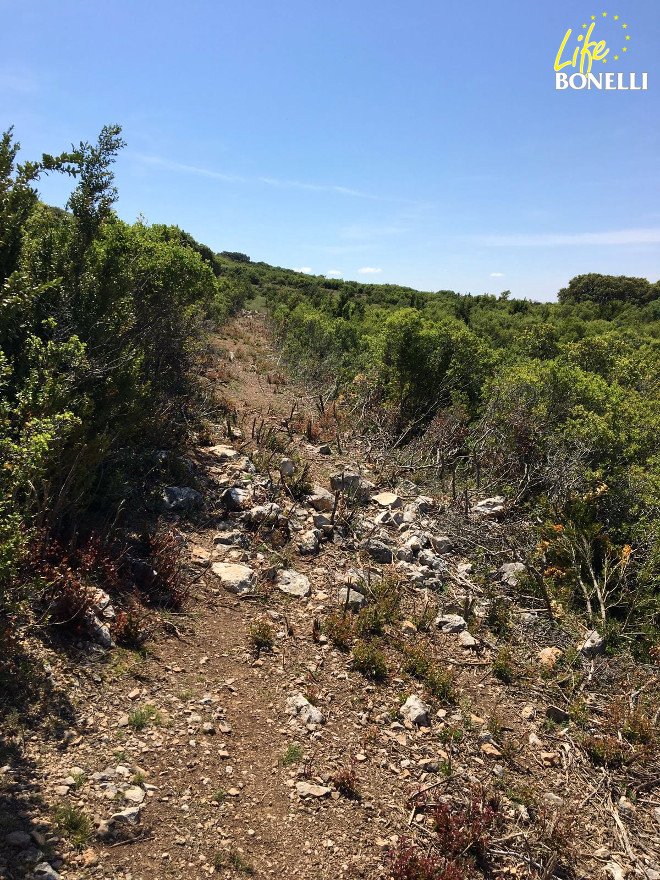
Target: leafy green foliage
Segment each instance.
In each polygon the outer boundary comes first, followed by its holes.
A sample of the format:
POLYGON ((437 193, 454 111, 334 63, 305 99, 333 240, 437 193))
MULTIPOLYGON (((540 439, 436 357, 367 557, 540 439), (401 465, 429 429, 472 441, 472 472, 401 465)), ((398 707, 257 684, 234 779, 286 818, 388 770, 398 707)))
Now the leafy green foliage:
POLYGON ((352 651, 353 663, 355 669, 366 677, 378 681, 383 681, 387 678, 388 671, 386 659, 382 651, 373 643, 358 642, 352 651))
POLYGON ((55 822, 57 826, 70 840, 73 845, 78 849, 83 849, 86 845, 94 828, 90 819, 82 810, 69 806, 63 806, 56 811, 55 816, 55 822))
POLYGON ((458 698, 458 693, 455 681, 455 676, 452 669, 448 668, 440 668, 437 664, 432 664, 429 668, 424 679, 426 689, 430 696, 442 702, 451 704, 456 702, 458 698))
POLYGON ((350 613, 344 613, 340 611, 335 611, 331 614, 327 616, 323 622, 322 629, 335 646, 342 650, 347 650, 354 635, 354 628, 353 621, 350 613))
POLYGON ((622 276, 615 277, 591 273, 572 278, 567 287, 560 290, 558 295, 560 303, 575 302, 593 302, 601 304, 606 304, 614 301, 629 302, 642 305, 660 296, 660 285, 650 283, 647 279, 622 276))
POLYGON ((153 705, 147 705, 134 710, 128 717, 128 725, 134 730, 138 732, 144 729, 148 726, 155 725, 159 725, 163 722, 161 714, 153 705))
POLYGON ((493 662, 492 671, 494 676, 503 682, 508 684, 512 682, 516 675, 516 669, 513 660, 513 654, 510 648, 503 646, 498 652, 493 662))
MULTIPOLYGON (((547 607, 580 612, 607 637, 609 651, 623 645, 645 658, 660 635, 660 455, 656 444, 660 431, 660 285, 643 279, 589 274, 572 279, 555 304, 514 300, 508 295, 461 296, 445 289, 430 294, 390 285, 367 285, 305 275, 256 263, 232 264, 225 269, 235 281, 242 280, 267 301, 288 362, 307 380, 364 414, 360 430, 407 462, 418 461, 427 471, 436 466, 446 494, 474 499, 483 484, 515 501, 539 527, 530 529, 525 541, 530 567, 525 589, 536 592, 547 607)), ((506 633, 504 605, 494 604, 489 622, 496 631, 506 633)))
POLYGON ((303 747, 298 743, 291 743, 288 747, 281 759, 282 766, 290 766, 294 764, 298 764, 302 761, 303 753, 303 747))
MULTIPOLYGON (((123 143, 120 126, 105 126, 96 143, 82 143, 59 156, 44 155, 40 161, 17 164, 19 146, 10 130, 0 138, 0 463, 0 616, 17 613, 33 596, 33 586, 17 576, 35 526, 57 536, 92 510, 105 514, 124 500, 147 467, 151 450, 183 446, 196 422, 197 384, 195 374, 206 319, 220 320, 241 302, 245 286, 223 277, 215 254, 175 227, 123 224, 111 210, 117 196, 111 167, 123 143), (63 173, 77 179, 65 211, 41 204, 35 186, 45 173, 63 173)), ((87 586, 80 582, 80 599, 87 586)))
POLYGON ((263 650, 270 650, 274 643, 274 639, 273 628, 267 620, 263 619, 252 622, 249 628, 249 641, 251 646, 257 655, 263 650))

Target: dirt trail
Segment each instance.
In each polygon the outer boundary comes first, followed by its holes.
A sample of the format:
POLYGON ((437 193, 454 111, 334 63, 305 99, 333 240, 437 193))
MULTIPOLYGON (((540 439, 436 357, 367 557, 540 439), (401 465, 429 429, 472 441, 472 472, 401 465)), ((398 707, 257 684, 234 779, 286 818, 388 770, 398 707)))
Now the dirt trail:
MULTIPOLYGON (((322 748, 341 760, 346 757, 346 724, 338 714, 312 737, 302 724, 290 725, 284 703, 293 686, 303 690, 323 671, 328 659, 312 640, 311 614, 313 602, 302 611, 290 607, 282 594, 271 603, 240 601, 220 588, 209 568, 191 567, 196 581, 192 600, 182 616, 172 618, 177 635, 157 638, 145 660, 120 648, 81 669, 64 665, 59 670, 67 679, 75 671, 77 723, 64 750, 37 736, 25 745, 51 804, 81 808, 98 822, 136 803, 123 796, 117 784, 132 780, 147 788, 136 827, 115 822, 106 842, 92 838, 82 854, 69 851, 62 863, 60 843, 35 814, 31 824, 51 836, 40 849, 64 877, 123 877, 138 880, 172 877, 241 876, 253 871, 256 876, 336 877, 363 873, 374 858, 374 806, 367 801, 338 800, 336 792, 326 800, 301 801, 293 786, 300 761, 282 763, 288 748, 295 758, 298 749, 308 760, 322 748), (249 626, 254 619, 261 620, 270 612, 274 629, 281 628, 275 651, 256 658, 249 644, 249 626), (134 716, 146 708, 145 728, 136 731, 134 716), (151 705, 159 715, 150 719, 151 705)), ((248 432, 253 421, 276 425, 291 411, 292 396, 266 377, 278 368, 260 317, 248 317, 236 322, 217 340, 219 351, 231 356, 219 366, 232 374, 226 392, 235 403, 239 422, 248 432)), ((184 518, 172 517, 187 542, 187 554, 206 550, 213 559, 215 527, 199 530, 184 518)), ((321 556, 297 566, 300 571, 314 568, 317 582, 326 578, 321 556)), ((235 556, 263 563, 262 553, 232 551, 235 556)), ((331 665, 344 675, 346 657, 331 665)), ((205 473, 198 473, 199 482, 207 482, 205 473)), ((202 449, 197 460, 208 461, 202 449)), ((5 827, 26 827, 19 821, 5 827)))
MULTIPOLYGON (((234 876, 253 870, 257 876, 339 877, 355 866, 361 873, 370 860, 362 851, 371 839, 372 812, 357 802, 302 803, 292 785, 300 761, 286 767, 282 761, 293 742, 309 752, 304 728, 290 726, 284 707, 293 682, 304 688, 326 659, 312 641, 312 630, 276 598, 266 605, 238 600, 219 588, 213 575, 202 568, 190 616, 183 622, 181 638, 156 645, 154 655, 130 675, 144 680, 139 697, 126 704, 126 683, 116 691, 115 702, 120 713, 149 700, 159 707, 166 720, 172 709, 176 726, 150 728, 147 737, 128 737, 124 748, 132 757, 138 744, 137 761, 148 780, 157 786, 143 814, 149 840, 106 850, 104 864, 129 871, 136 878, 215 874, 234 876), (256 659, 249 645, 250 622, 263 619, 270 609, 274 626, 286 629, 285 618, 296 635, 278 639, 279 648, 256 659), (206 720, 216 729, 214 734, 199 733, 206 720), (187 729, 177 719, 189 712, 187 729)), ((270 348, 262 318, 249 316, 232 324, 217 342, 231 358, 228 396, 236 405, 237 419, 246 434, 253 422, 277 425, 291 412, 292 396, 267 378, 278 374, 275 354, 270 348)), ((204 550, 213 555, 215 528, 185 533, 192 552, 204 550)), ((341 718, 318 734, 339 757, 342 753, 341 718)), ((233 552, 248 564, 257 554, 233 552)), ((316 570, 321 561, 317 556, 312 565, 316 570)))

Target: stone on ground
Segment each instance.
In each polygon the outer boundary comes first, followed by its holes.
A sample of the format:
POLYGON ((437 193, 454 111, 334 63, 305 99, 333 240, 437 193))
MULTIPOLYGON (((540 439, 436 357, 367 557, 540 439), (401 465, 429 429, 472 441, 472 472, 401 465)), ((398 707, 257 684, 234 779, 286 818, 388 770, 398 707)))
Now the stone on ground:
POLYGON ((569 713, 563 709, 553 705, 551 705, 546 708, 546 715, 553 723, 560 724, 567 723, 570 719, 569 713))
POLYGON ((224 444, 220 444, 210 448, 209 453, 211 454, 221 462, 232 461, 238 459, 240 455, 240 453, 232 447, 224 444))
POLYGON ((474 649, 478 647, 479 643, 467 630, 464 630, 459 633, 458 637, 459 643, 463 648, 470 649, 474 649))
POLYGON ((109 649, 115 645, 108 627, 100 621, 93 611, 89 610, 84 614, 84 624, 88 634, 95 641, 104 648, 109 649))
POLYGON ((593 657, 603 652, 605 647, 605 641, 596 630, 592 630, 587 636, 585 640, 580 647, 580 652, 586 657, 593 657))
POLYGON ((330 479, 332 491, 342 491, 347 494, 354 496, 357 500, 364 501, 368 501, 376 487, 372 482, 358 474, 350 471, 346 471, 332 475, 330 479))
POLYGON ((297 546, 298 552, 302 555, 312 555, 319 551, 319 533, 315 530, 310 530, 301 533, 298 537, 297 542, 297 546))
POLYGON ((390 492, 383 492, 373 496, 372 500, 377 503, 379 507, 397 509, 402 506, 402 500, 397 494, 390 492))
POLYGON ((331 794, 331 789, 328 787, 304 781, 300 781, 296 783, 296 789, 300 797, 313 797, 317 798, 326 797, 331 794))
POLYGON ((338 592, 338 602, 343 607, 347 607, 350 609, 359 609, 364 605, 366 600, 364 595, 353 588, 347 587, 343 587, 338 592))
POLYGON ((212 571, 219 579, 223 587, 229 592, 239 595, 250 593, 253 591, 255 576, 255 572, 250 568, 240 564, 217 562, 212 565, 212 571))
POLYGON ((509 586, 515 587, 521 574, 525 571, 525 564, 518 562, 504 563, 498 570, 498 574, 501 580, 509 586))
POLYGON ((229 511, 237 511, 246 509, 250 504, 252 497, 250 490, 239 487, 233 487, 225 490, 221 497, 221 502, 229 511))
POLYGON ((422 701, 417 695, 410 695, 400 710, 400 713, 404 719, 408 720, 411 724, 419 726, 430 726, 430 706, 422 701))
POLYGON ((542 650, 538 653, 538 662, 543 666, 549 668, 553 668, 563 653, 559 648, 553 646, 542 648, 542 650))
POLYGON ((127 789, 123 793, 126 800, 128 800, 132 803, 137 804, 141 804, 145 797, 145 791, 141 787, 137 786, 132 786, 127 789))
POLYGON ((468 628, 466 622, 462 616, 455 614, 448 614, 437 617, 435 621, 436 626, 444 633, 458 633, 468 628))
POLYGON ((437 554, 442 555, 451 552, 453 544, 450 538, 446 536, 429 536, 429 540, 433 551, 437 554))
POLYGON ((393 558, 392 549, 381 540, 371 539, 366 542, 364 547, 373 559, 382 564, 391 564, 393 558))
POLYGON ((229 530, 214 535, 213 539, 214 545, 239 546, 244 546, 246 543, 246 539, 244 533, 238 530, 229 530))
POLYGON ((293 476, 295 472, 295 465, 293 461, 289 458, 282 458, 279 469, 282 476, 289 478, 293 476))
POLYGON ((34 880, 60 880, 61 875, 47 862, 40 862, 34 869, 33 874, 34 880))
POLYGON ((484 517, 495 517, 501 514, 505 508, 505 498, 501 496, 495 496, 491 498, 484 499, 476 504, 471 509, 471 513, 477 516, 484 517))
POLYGON ((258 524, 267 519, 274 519, 283 511, 279 504, 272 502, 262 505, 256 506, 250 509, 243 514, 244 521, 251 524, 258 524))
POLYGON ((22 831, 14 831, 6 835, 5 839, 7 844, 15 847, 24 848, 30 845, 31 841, 30 835, 22 831))
POLYGON ((288 713, 293 716, 297 717, 305 724, 310 724, 321 725, 325 723, 325 719, 322 713, 314 706, 301 694, 297 692, 291 695, 287 700, 286 704, 288 713))
POLYGON ((172 486, 164 488, 162 497, 165 509, 172 512, 182 510, 187 510, 201 505, 202 501, 202 497, 199 492, 190 487, 177 487, 172 486))
POLYGON ((332 512, 334 505, 334 495, 326 489, 319 486, 315 486, 312 493, 308 498, 310 505, 316 510, 320 512, 332 512))
POLYGON ((276 580, 278 588, 283 593, 300 598, 304 598, 310 595, 311 590, 309 578, 305 575, 292 570, 282 570, 278 572, 276 580))

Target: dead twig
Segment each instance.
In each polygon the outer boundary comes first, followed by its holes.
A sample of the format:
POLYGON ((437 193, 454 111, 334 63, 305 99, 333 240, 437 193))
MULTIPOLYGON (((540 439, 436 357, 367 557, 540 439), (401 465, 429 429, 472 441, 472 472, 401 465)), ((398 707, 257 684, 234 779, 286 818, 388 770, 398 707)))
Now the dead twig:
POLYGON ((154 836, 148 836, 142 835, 135 838, 125 840, 110 844, 110 848, 113 848, 121 846, 130 845, 139 842, 144 842, 156 840, 154 836))

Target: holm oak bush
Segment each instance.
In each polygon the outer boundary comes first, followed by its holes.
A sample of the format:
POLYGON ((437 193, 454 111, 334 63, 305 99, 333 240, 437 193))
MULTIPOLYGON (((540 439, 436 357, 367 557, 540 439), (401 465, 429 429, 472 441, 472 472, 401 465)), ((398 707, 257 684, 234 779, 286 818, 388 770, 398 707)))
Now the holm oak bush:
MULTIPOLYGON (((96 143, 81 143, 58 156, 44 155, 37 161, 18 162, 19 146, 10 129, 0 139, 0 617, 6 620, 21 614, 44 583, 51 592, 51 615, 61 621, 77 619, 87 604, 88 584, 63 557, 57 564, 45 558, 42 574, 28 583, 20 572, 34 563, 32 536, 43 533, 67 547, 87 515, 112 518, 134 494, 154 450, 177 449, 186 443, 198 420, 196 371, 207 321, 220 321, 244 300, 246 288, 224 276, 216 255, 177 227, 122 223, 112 209, 117 196, 111 167, 124 144, 119 126, 104 126, 96 143), (64 210, 41 203, 37 189, 40 177, 57 173, 74 179, 73 189, 64 210)), ((161 566, 155 590, 175 607, 184 599, 172 567, 161 566)), ((161 561, 171 552, 156 541, 155 551, 161 561)))

